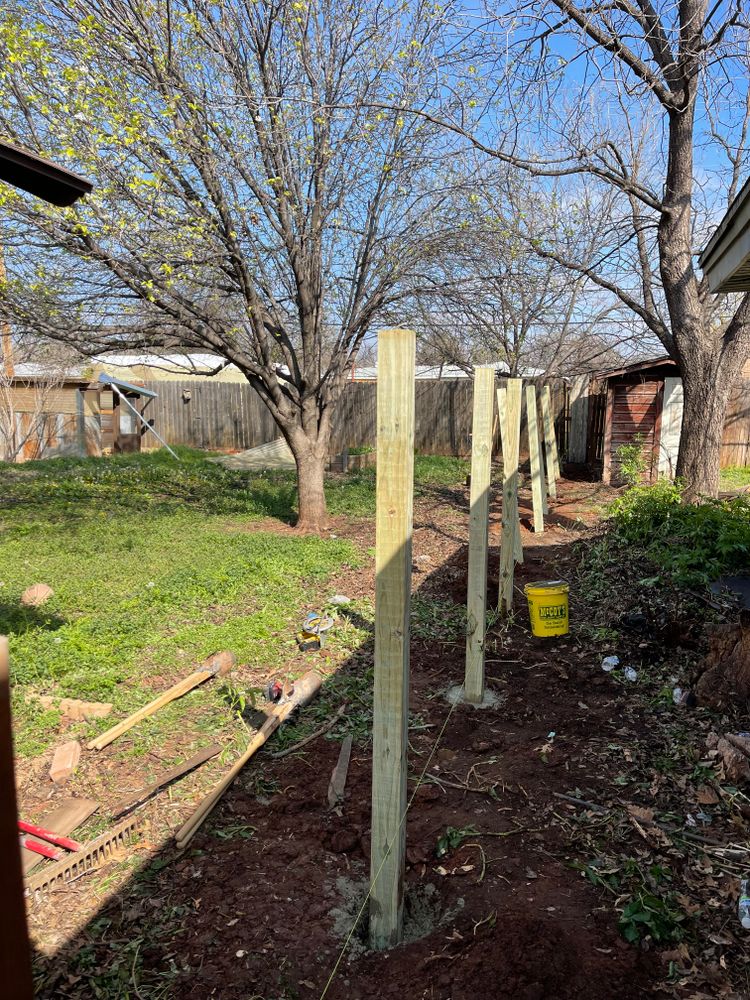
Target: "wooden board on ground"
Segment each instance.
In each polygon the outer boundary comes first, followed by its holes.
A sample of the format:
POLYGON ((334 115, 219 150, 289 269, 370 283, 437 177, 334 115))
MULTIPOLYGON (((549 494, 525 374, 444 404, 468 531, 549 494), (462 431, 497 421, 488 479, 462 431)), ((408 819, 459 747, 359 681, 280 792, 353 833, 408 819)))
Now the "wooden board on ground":
MULTIPOLYGON (((45 829, 64 836, 72 833, 90 817, 99 807, 99 803, 94 800, 79 798, 70 798, 65 800, 54 810, 40 819, 39 825, 45 829)), ((21 848, 23 874, 30 871, 44 859, 37 853, 21 848)))
POLYGON ((223 746, 217 743, 203 749, 187 760, 165 772, 154 782, 135 793, 115 806, 111 814, 113 818, 118 818, 123 814, 146 800, 172 782, 185 775, 221 752, 223 746))
POLYGON ((347 735, 342 743, 338 760, 330 778, 328 790, 328 801, 330 808, 334 808, 343 800, 348 772, 352 746, 352 735, 347 735))

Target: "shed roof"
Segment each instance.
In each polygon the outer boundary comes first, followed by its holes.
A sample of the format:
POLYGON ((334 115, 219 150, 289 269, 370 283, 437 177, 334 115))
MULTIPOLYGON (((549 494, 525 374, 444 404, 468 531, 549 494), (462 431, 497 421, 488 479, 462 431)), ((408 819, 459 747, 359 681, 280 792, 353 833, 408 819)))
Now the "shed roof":
POLYGON ((640 361, 628 365, 596 372, 595 371, 594 376, 599 379, 606 379, 629 374, 635 374, 655 368, 668 367, 678 368, 677 362, 667 355, 640 361))
POLYGON ((104 373, 99 374, 99 382, 112 386, 125 392, 139 395, 148 398, 157 398, 157 393, 142 386, 136 385, 120 379, 115 378, 104 373))
POLYGON ((711 292, 718 293, 750 290, 750 179, 749 177, 730 205, 726 213, 699 257, 699 263, 705 274, 711 292))
POLYGON ((70 385, 87 386, 96 387, 90 377, 75 372, 59 374, 53 372, 33 371, 26 370, 32 366, 20 365, 15 368, 13 373, 9 378, 10 384, 28 385, 41 382, 47 384, 57 383, 61 386, 70 385))
POLYGON ((69 206, 82 196, 89 193, 93 187, 93 183, 69 170, 5 140, 0 139, 0 180, 19 188, 46 201, 59 206, 69 206))

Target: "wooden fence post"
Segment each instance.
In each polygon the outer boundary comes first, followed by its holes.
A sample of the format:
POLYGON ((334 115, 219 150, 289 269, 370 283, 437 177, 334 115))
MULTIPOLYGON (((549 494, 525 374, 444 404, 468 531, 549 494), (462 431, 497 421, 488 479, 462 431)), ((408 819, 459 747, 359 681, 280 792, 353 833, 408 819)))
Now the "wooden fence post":
POLYGON ((528 384, 526 389, 527 424, 532 486, 533 516, 534 533, 541 533, 544 529, 545 500, 544 477, 537 421, 536 390, 534 384, 528 384))
POLYGON ((484 696, 484 673, 486 617, 488 522, 491 470, 495 375, 494 367, 480 366, 475 367, 472 433, 472 449, 467 597, 467 627, 465 679, 463 697, 468 702, 480 704, 484 696))
POLYGON ((567 460, 572 463, 583 464, 587 461, 588 439, 589 394, 590 375, 584 374, 574 378, 571 385, 569 398, 570 418, 570 431, 567 444, 567 460))
POLYGON ((371 851, 370 946, 377 950, 396 946, 402 937, 405 834, 409 690, 410 589, 411 591, 415 386, 415 332, 390 328, 379 332, 378 342, 375 645, 374 652, 375 676, 374 680, 371 851))
POLYGON ((518 476, 522 398, 522 381, 518 379, 508 379, 505 399, 505 422, 507 437, 503 455, 503 528, 501 542, 501 554, 499 603, 506 612, 512 611, 513 599, 513 584, 516 546, 515 532, 518 531, 520 540, 520 529, 516 527, 518 520, 517 508, 518 476), (507 510, 508 518, 504 517, 507 510))
POLYGON ((541 389, 541 403, 547 476, 547 485, 548 495, 554 499, 557 497, 556 480, 560 478, 560 468, 551 404, 551 395, 549 385, 544 385, 541 389))
MULTIPOLYGON (((517 492, 515 492, 508 510, 503 500, 502 515, 502 521, 503 533, 506 529, 506 519, 510 518, 512 526, 514 543, 514 557, 516 563, 523 563, 523 551, 520 527, 517 492)), ((497 396, 501 443, 501 451, 504 470, 506 465, 506 457, 509 453, 509 443, 507 423, 507 389, 502 386, 497 389, 497 396)))

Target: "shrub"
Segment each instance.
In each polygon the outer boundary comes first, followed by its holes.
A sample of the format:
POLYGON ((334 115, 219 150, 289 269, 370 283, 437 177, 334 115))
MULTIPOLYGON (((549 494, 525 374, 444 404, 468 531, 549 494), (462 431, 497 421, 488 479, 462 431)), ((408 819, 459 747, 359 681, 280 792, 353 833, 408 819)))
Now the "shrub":
POLYGON ((632 556, 635 548, 678 583, 691 585, 708 583, 720 575, 746 567, 750 550, 750 497, 738 496, 724 500, 709 500, 696 504, 683 502, 681 485, 662 481, 653 485, 632 487, 611 506, 610 513, 613 539, 629 547, 632 556))
POLYGON ((631 444, 618 446, 615 454, 619 465, 619 475, 628 486, 634 487, 640 484, 647 467, 647 461, 643 451, 644 437, 641 433, 635 435, 631 444))

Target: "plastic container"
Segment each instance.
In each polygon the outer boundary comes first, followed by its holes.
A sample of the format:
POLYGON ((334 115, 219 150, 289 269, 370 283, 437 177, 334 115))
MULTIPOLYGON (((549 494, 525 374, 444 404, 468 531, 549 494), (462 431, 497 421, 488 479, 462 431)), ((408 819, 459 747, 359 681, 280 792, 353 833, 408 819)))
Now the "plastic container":
POLYGON ((750 930, 750 903, 749 884, 748 880, 742 880, 740 884, 740 890, 738 904, 738 914, 741 925, 745 930, 750 930))
POLYGON ((528 601, 531 629, 535 636, 544 637, 568 634, 569 629, 568 606, 569 586, 564 580, 544 581, 525 584, 524 591, 528 601))

